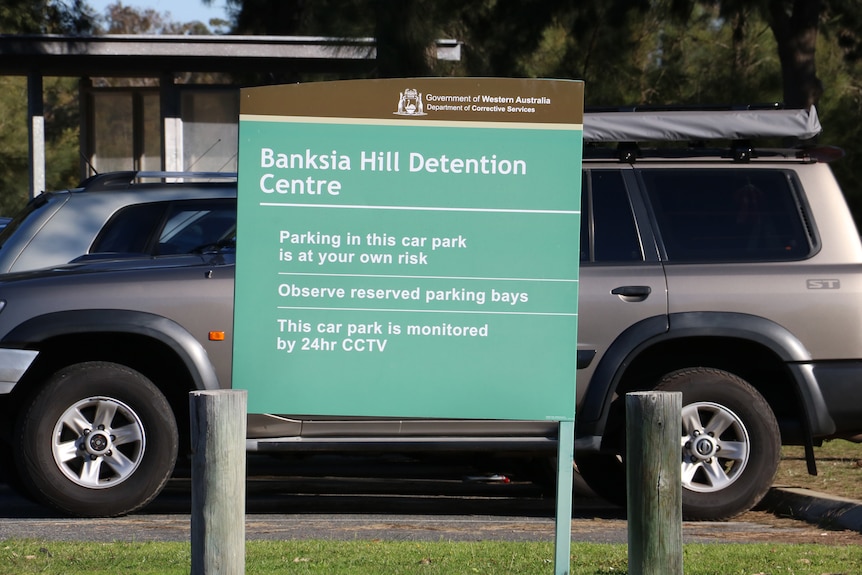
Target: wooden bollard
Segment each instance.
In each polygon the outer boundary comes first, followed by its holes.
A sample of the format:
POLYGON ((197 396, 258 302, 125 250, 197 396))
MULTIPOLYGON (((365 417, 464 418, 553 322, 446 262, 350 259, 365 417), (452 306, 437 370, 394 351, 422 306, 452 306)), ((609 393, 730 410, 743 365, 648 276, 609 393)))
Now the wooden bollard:
POLYGON ((682 396, 680 392, 649 392, 628 393, 625 398, 627 443, 626 450, 628 533, 628 571, 630 575, 683 575, 682 542, 681 421, 682 396))
POLYGON ((191 391, 190 399, 192 463, 191 575, 243 575, 245 570, 246 436, 247 392, 242 390, 191 391))

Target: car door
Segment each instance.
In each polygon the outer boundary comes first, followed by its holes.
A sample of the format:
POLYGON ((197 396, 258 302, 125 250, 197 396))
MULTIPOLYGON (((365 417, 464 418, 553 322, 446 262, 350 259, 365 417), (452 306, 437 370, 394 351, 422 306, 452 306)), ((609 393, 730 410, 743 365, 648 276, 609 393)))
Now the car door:
MULTIPOLYGON (((602 372, 602 381, 592 382, 592 378, 614 342, 628 329, 645 319, 658 318, 666 323, 668 301, 666 281, 643 201, 637 191, 637 186, 631 166, 617 164, 591 165, 584 171, 580 257, 580 273, 578 319, 578 350, 581 367, 577 376, 578 411, 576 417, 592 421, 600 417, 601 400, 585 404, 585 397, 589 385, 607 386, 606 373, 602 372)), ((593 396, 604 398, 602 393, 593 396)))

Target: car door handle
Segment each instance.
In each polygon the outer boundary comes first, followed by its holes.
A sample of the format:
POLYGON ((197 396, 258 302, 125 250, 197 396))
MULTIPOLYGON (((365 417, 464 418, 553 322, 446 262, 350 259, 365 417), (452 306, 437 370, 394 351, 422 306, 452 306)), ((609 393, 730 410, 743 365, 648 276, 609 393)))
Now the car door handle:
POLYGON ((644 301, 650 294, 652 289, 648 286, 622 286, 616 288, 611 291, 611 294, 620 296, 624 301, 644 301))

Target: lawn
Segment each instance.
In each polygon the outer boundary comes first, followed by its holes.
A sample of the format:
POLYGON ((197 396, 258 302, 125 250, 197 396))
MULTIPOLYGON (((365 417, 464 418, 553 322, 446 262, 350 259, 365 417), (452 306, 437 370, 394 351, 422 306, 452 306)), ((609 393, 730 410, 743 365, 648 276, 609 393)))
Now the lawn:
MULTIPOLYGON (((249 541, 246 550, 246 574, 405 575, 455 575, 486 574, 525 575, 554 574, 552 543, 468 542, 312 541, 249 541)), ((20 541, 0 541, 0 575, 54 574, 73 575, 142 574, 165 575, 190 573, 190 545, 183 543, 87 543, 20 541)), ((842 546, 774 544, 689 544, 684 546, 684 566, 686 575, 823 575, 859 573, 862 568, 862 546, 842 546)), ((627 554, 625 545, 578 543, 572 545, 571 575, 625 575, 627 571, 627 554)))

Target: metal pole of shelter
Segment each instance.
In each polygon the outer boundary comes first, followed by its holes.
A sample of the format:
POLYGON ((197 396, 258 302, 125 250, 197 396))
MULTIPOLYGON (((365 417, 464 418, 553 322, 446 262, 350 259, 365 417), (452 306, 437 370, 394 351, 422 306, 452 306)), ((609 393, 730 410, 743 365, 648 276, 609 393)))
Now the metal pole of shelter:
POLYGON ((28 74, 28 142, 30 162, 29 167, 29 197, 32 198, 44 191, 46 179, 45 174, 45 135, 42 75, 34 71, 28 74))
POLYGON ((166 72, 160 76, 160 102, 163 140, 162 145, 162 166, 165 171, 175 172, 184 171, 183 129, 180 111, 179 92, 172 73, 166 72))

